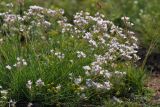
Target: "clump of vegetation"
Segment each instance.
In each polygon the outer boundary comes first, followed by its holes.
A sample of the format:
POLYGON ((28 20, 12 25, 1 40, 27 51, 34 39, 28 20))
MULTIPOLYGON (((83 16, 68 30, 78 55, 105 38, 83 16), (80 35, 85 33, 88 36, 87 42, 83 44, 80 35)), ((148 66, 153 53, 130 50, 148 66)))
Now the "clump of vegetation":
POLYGON ((135 100, 137 95, 141 95, 144 91, 144 80, 145 74, 142 70, 133 68, 134 64, 139 58, 137 55, 138 44, 137 46, 137 39, 134 32, 130 31, 134 24, 130 22, 130 17, 121 17, 124 28, 116 26, 113 22, 106 19, 105 16, 99 13, 92 15, 88 12, 79 12, 74 15, 72 23, 67 20, 62 9, 54 10, 45 8, 38 6, 30 6, 29 10, 24 11, 20 14, 16 14, 11 12, 7 12, 1 13, 1 56, 0 75, 1 79, 0 83, 8 93, 5 101, 9 101, 9 104, 13 105, 20 101, 27 101, 30 106, 36 102, 45 105, 83 105, 81 104, 104 105, 105 101, 113 98, 120 103, 126 98, 129 99, 135 100))

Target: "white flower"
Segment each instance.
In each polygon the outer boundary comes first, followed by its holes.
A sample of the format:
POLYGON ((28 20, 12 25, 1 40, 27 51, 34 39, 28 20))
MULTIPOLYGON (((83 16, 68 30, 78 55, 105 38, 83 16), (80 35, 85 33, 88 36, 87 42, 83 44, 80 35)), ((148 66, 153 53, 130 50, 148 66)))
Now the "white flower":
POLYGON ((0 91, 0 92, 2 96, 6 96, 8 93, 8 91, 7 90, 4 90, 0 91))
POLYGON ((19 57, 17 57, 17 64, 16 62, 13 66, 18 68, 19 67, 23 66, 27 66, 27 64, 26 60, 19 57))
POLYGON ((28 89, 31 89, 32 87, 32 82, 33 81, 29 80, 26 85, 28 89))
POLYGON ((111 73, 110 74, 107 70, 106 72, 105 70, 104 75, 106 78, 110 78, 112 76, 111 73))
POLYGON ((115 71, 115 75, 119 77, 122 77, 126 75, 126 72, 115 71))
POLYGON ((104 38, 100 38, 101 43, 104 44, 105 44, 106 40, 104 38))
POLYGON ((62 89, 61 88, 61 85, 60 84, 55 88, 58 90, 62 89))
POLYGON ((6 14, 4 20, 6 23, 12 23, 16 21, 17 17, 16 15, 12 14, 6 14))
POLYGON ((9 107, 15 107, 16 106, 16 102, 11 99, 8 103, 9 103, 9 107))
POLYGON ((87 39, 91 39, 92 38, 92 34, 89 32, 85 33, 85 36, 82 38, 87 39))
POLYGON ((64 59, 65 55, 63 53, 59 52, 55 52, 55 56, 56 56, 60 59, 64 59))
POLYGON ((114 96, 113 95, 113 100, 119 103, 120 103, 124 102, 122 101, 116 97, 114 96))
POLYGON ((83 69, 87 71, 91 70, 90 66, 83 66, 83 69))
POLYGON ((80 97, 84 99, 88 99, 87 98, 85 93, 82 93, 80 97))
POLYGON ((102 89, 103 87, 104 86, 100 83, 94 82, 92 82, 93 86, 98 89, 102 89))
POLYGON ((3 38, 0 38, 0 43, 2 43, 3 42, 3 38))
POLYGON ((33 104, 32 103, 28 103, 27 107, 32 107, 33 104))
POLYGON ((68 60, 72 63, 75 61, 72 60, 68 60))
POLYGON ((6 100, 8 99, 7 96, 2 96, 1 99, 6 100))
POLYGON ((49 9, 48 9, 47 13, 53 16, 57 15, 56 14, 56 11, 49 9))
POLYGON ((134 2, 134 4, 138 4, 138 1, 136 0, 134 2))
POLYGON ((50 27, 51 25, 51 23, 47 21, 44 21, 43 24, 45 27, 50 27))
POLYGON ((94 46, 97 47, 97 45, 96 41, 92 40, 89 40, 89 43, 94 46))
POLYGON ((31 9, 30 11, 36 11, 38 12, 44 9, 43 7, 37 6, 30 6, 30 10, 31 9))
POLYGON ((22 63, 25 67, 27 64, 27 63, 25 59, 22 59, 22 63))
POLYGON ((95 74, 99 73, 102 69, 102 67, 100 65, 96 64, 92 64, 92 70, 95 71, 95 74))
POLYGON ((44 86, 44 83, 41 79, 41 78, 36 81, 36 86, 44 86))
POLYGON ((21 60, 20 57, 17 57, 17 61, 20 61, 21 60))
POLYGON ((92 85, 92 80, 90 79, 86 79, 86 83, 87 87, 91 87, 92 85))
POLYGON ((26 67, 27 63, 28 62, 23 62, 23 66, 24 64, 26 67))
POLYGON ((77 85, 81 83, 82 82, 82 78, 79 76, 79 78, 75 78, 74 81, 75 84, 77 85))
POLYGON ((127 20, 127 22, 130 18, 125 16, 120 19, 122 20, 127 20))
POLYGON ((104 88, 108 90, 112 89, 111 88, 111 84, 108 80, 107 82, 104 82, 104 88))
POLYGON ((103 36, 106 38, 110 38, 111 36, 107 33, 106 32, 103 36))
POLYGON ((4 16, 6 14, 4 13, 0 13, 0 16, 4 16))
POLYGON ((52 53, 55 51, 52 49, 49 51, 52 53))
POLYGON ((9 65, 8 65, 5 67, 9 70, 11 70, 13 68, 9 65))
POLYGON ((81 51, 77 51, 77 57, 80 58, 85 58, 86 56, 86 54, 85 53, 81 51))
POLYGON ((86 71, 85 74, 86 76, 90 76, 91 75, 89 71, 86 71))
POLYGON ((9 3, 7 4, 6 5, 6 6, 11 8, 12 7, 14 6, 13 3, 9 3))

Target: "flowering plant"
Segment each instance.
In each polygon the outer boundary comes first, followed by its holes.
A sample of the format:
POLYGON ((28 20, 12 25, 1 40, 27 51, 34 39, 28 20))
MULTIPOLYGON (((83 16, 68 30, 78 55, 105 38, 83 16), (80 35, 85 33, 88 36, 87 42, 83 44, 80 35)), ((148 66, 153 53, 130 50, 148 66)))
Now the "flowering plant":
POLYGON ((22 96, 31 102, 36 101, 47 103, 62 103, 66 104, 69 98, 72 102, 83 103, 83 102, 92 103, 98 105, 108 98, 112 97, 116 100, 116 96, 125 96, 130 91, 132 84, 128 79, 130 74, 126 68, 132 66, 139 58, 137 54, 138 45, 137 44, 137 39, 133 31, 129 31, 134 24, 130 22, 129 17, 123 17, 121 18, 124 25, 124 28, 117 26, 111 21, 107 20, 104 15, 97 13, 91 16, 89 12, 78 12, 73 16, 73 20, 71 22, 67 20, 62 9, 56 10, 48 9, 38 6, 30 6, 29 10, 23 12, 23 16, 7 12, 0 14, 1 20, 1 36, 8 41, 2 44, 2 48, 6 51, 11 51, 7 48, 15 47, 14 54, 4 55, 6 56, 10 56, 5 63, 6 65, 2 67, 4 71, 9 71, 11 82, 11 98, 15 96, 16 93, 19 93, 18 96, 22 96), (13 61, 18 54, 25 58, 17 57, 17 62, 13 61), (10 38, 13 42, 9 42, 10 38), (21 45, 25 42, 25 46, 21 45), (17 68, 15 70, 11 67, 17 68), (12 61, 13 67, 11 64, 12 61), (93 102, 98 101, 100 102, 93 102))

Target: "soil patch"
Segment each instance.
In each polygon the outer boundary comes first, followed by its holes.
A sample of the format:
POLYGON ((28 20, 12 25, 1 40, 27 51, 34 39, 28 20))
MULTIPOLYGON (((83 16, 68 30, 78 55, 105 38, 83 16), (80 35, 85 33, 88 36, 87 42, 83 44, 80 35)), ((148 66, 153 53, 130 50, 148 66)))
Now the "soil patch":
POLYGON ((151 100, 151 104, 155 105, 156 104, 157 106, 157 103, 160 107, 160 74, 153 74, 149 79, 148 83, 148 87, 154 90, 155 92, 155 93, 152 99, 151 100))

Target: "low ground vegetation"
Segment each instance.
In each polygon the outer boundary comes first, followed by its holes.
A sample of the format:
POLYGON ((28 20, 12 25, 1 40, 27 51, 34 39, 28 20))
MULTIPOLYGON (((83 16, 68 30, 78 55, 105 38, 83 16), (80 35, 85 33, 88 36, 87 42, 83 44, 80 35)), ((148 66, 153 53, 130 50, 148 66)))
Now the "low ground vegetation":
MULTIPOLYGON (((138 25, 141 21, 142 17, 138 17, 134 24, 135 16, 131 17, 124 16, 121 14, 115 14, 116 16, 103 12, 107 6, 102 5, 104 1, 98 2, 93 0, 93 4, 96 3, 95 6, 88 7, 88 11, 84 11, 81 6, 75 9, 69 8, 68 1, 63 3, 59 2, 55 3, 56 8, 51 6, 48 1, 42 8, 42 6, 30 5, 33 4, 40 3, 37 1, 32 3, 28 0, 25 4, 21 1, 18 2, 6 4, 6 0, 0 4, 5 7, 0 9, 2 11, 0 14, 0 67, 0 93, 0 104, 3 106, 25 106, 32 107, 33 105, 42 106, 100 106, 104 105, 115 106, 147 106, 150 99, 151 94, 150 90, 145 87, 145 85, 147 74, 143 68, 138 66, 137 62, 140 58, 137 54, 139 48, 139 44, 146 44, 140 41, 144 39, 138 40, 137 35, 147 33, 141 28, 145 25, 138 25), (100 7, 100 11, 95 10, 91 11, 96 5, 100 7), (64 6, 64 10, 60 8, 64 6), (17 3, 18 6, 14 6, 17 3)), ((142 2, 134 1, 134 5, 137 6, 142 2)), ((79 2, 86 4, 87 7, 87 2, 79 2)), ((108 1, 111 5, 112 1, 108 1)), ((156 0, 152 3, 157 3, 156 0)), ((74 2, 77 4, 78 0, 74 2)), ((147 32, 152 33, 149 30, 147 32)), ((128 4, 132 2, 127 2, 128 4)))

